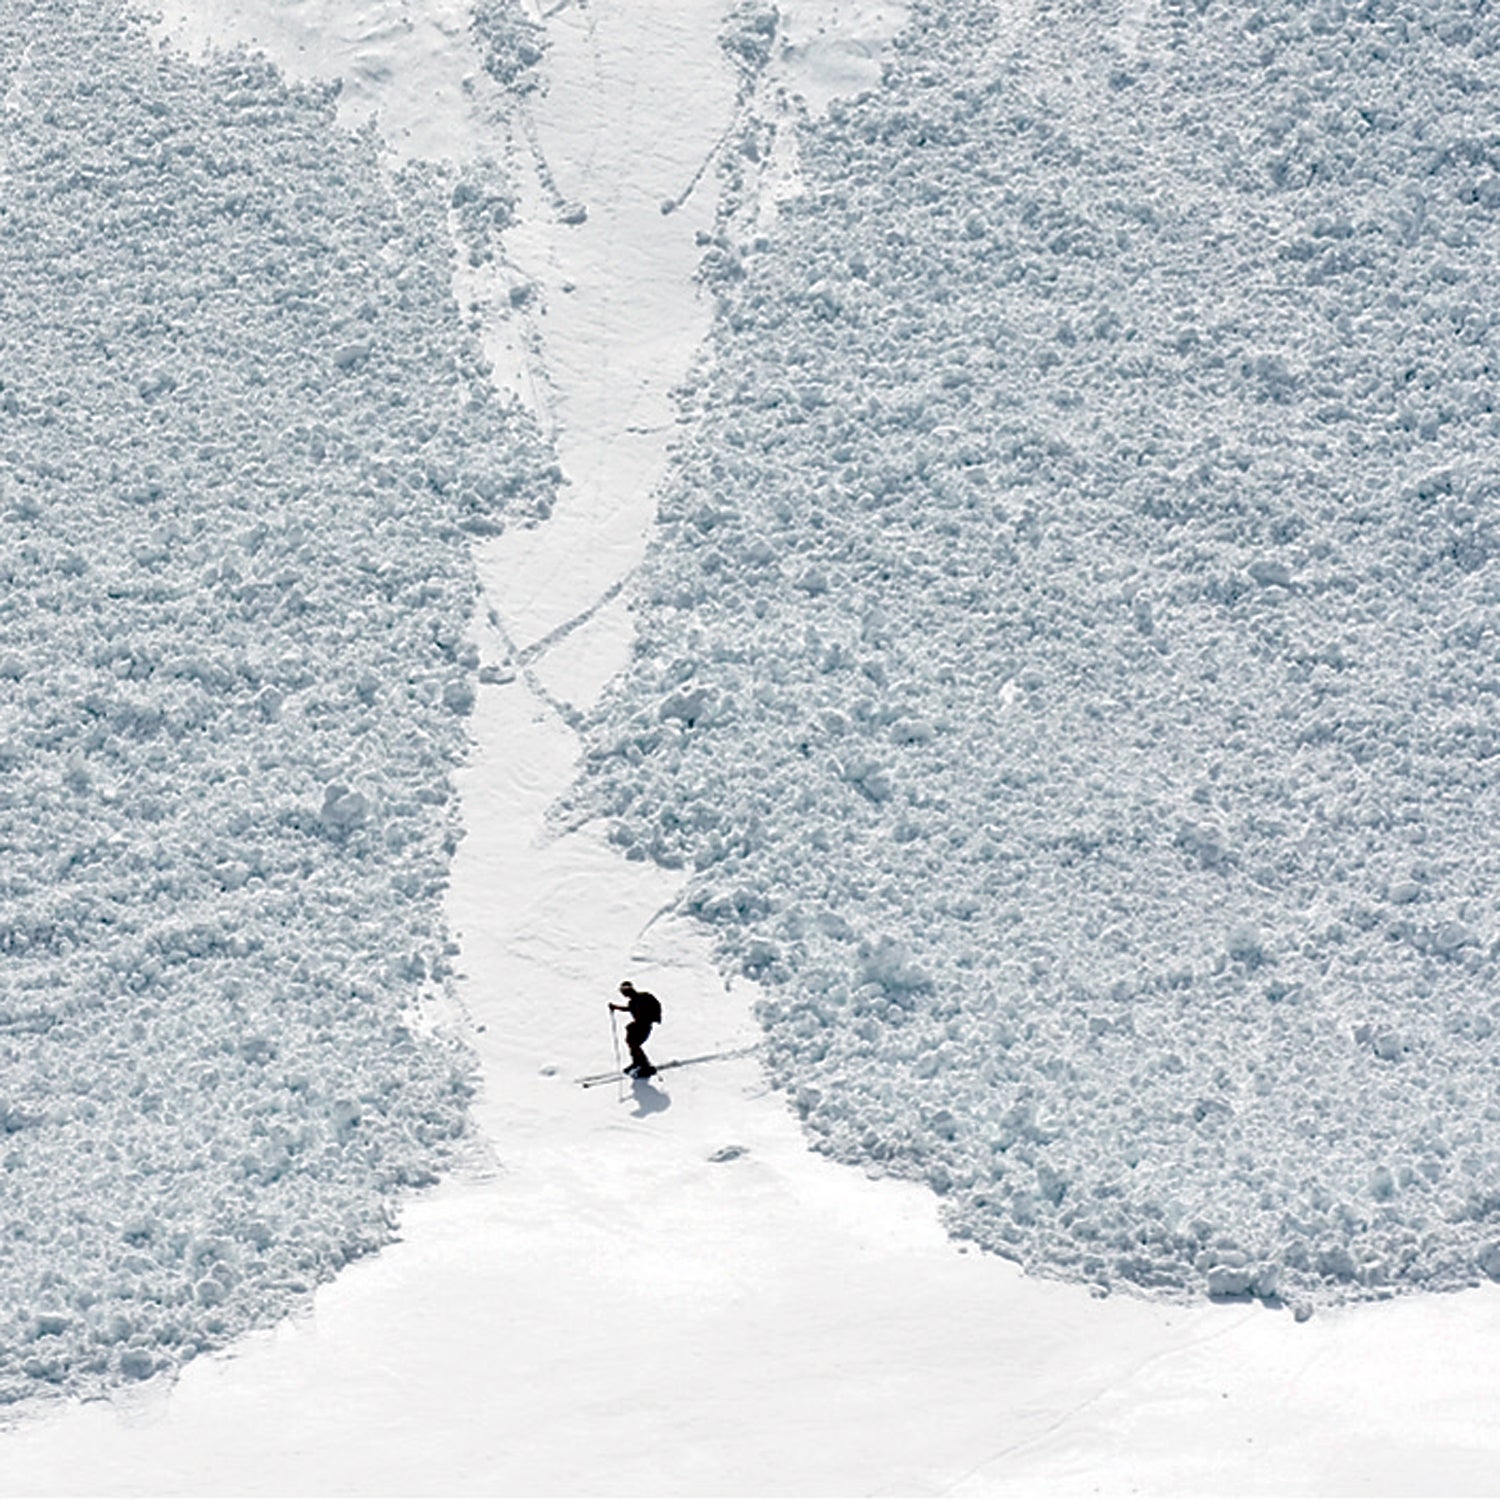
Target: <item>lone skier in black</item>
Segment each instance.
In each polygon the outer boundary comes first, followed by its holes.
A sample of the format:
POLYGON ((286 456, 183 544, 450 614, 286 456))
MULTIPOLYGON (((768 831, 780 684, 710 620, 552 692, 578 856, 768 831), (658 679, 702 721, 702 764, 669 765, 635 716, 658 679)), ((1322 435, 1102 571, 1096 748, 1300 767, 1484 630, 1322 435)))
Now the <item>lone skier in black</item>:
POLYGON ((625 998, 626 1004, 608 1003, 611 1012, 626 1012, 632 1017, 625 1030, 625 1039, 631 1061, 626 1073, 638 1078, 650 1077, 657 1071, 643 1052, 643 1046, 655 1025, 660 1023, 662 1015, 660 1003, 653 994, 637 990, 629 980, 620 983, 619 992, 625 998))

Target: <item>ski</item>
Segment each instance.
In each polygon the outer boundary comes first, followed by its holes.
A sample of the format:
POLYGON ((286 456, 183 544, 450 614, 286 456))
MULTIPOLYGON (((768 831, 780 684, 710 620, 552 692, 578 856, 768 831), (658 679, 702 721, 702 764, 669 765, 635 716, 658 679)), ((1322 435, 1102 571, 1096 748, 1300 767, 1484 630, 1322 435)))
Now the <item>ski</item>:
MULTIPOLYGON (((757 1044, 719 1053, 699 1055, 687 1058, 675 1059, 656 1065, 656 1074, 672 1069, 719 1060, 727 1060, 749 1055, 759 1050, 757 1044)), ((612 1082, 634 1080, 635 1075, 622 1071, 613 1071, 606 1073, 580 1077, 575 1080, 581 1087, 589 1088, 612 1082)))
MULTIPOLYGON (((589 1088, 616 1081, 634 1080, 635 1075, 622 1071, 581 1077, 575 1080, 582 1088, 589 1088)), ((662 1070, 659 1065, 658 1072, 662 1070)))

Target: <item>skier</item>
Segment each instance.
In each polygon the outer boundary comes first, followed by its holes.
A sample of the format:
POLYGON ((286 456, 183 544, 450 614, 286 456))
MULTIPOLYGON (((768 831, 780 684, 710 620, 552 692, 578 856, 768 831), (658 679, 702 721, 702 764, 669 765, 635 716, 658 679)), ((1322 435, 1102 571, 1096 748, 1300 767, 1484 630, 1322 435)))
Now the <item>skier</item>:
POLYGON ((620 1004, 609 1002, 611 1012, 624 1012, 632 1016, 624 1034, 631 1061, 625 1073, 638 1078, 650 1077, 657 1071, 642 1049, 655 1024, 660 1023, 662 1016, 660 1003, 653 994, 637 990, 629 980, 620 983, 619 991, 628 1003, 620 1004))

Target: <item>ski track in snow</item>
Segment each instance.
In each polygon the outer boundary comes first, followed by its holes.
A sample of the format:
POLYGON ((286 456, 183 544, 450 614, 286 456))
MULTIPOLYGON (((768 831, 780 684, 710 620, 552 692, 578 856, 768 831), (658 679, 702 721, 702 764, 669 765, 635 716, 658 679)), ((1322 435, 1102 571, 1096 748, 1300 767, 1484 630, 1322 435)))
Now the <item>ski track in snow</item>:
MULTIPOLYGON (((679 1056, 753 1041, 747 982, 723 989, 699 930, 673 916, 683 879, 645 863, 622 864, 591 829, 555 837, 547 813, 572 774, 574 720, 628 657, 632 621, 626 606, 673 417, 667 391, 692 360, 706 317, 683 317, 700 248, 659 210, 716 151, 741 102, 718 63, 718 6, 595 4, 549 10, 551 92, 529 102, 525 151, 547 165, 530 183, 491 133, 503 120, 420 106, 460 100, 475 68, 441 4, 406 18, 423 44, 391 45, 353 101, 429 130, 425 147, 463 162, 475 192, 454 210, 461 301, 482 312, 500 386, 528 394, 558 445, 568 479, 550 525, 483 545, 477 563, 496 627, 475 623, 482 682, 471 721, 477 749, 458 777, 467 835, 455 862, 449 917, 463 935, 461 992, 486 1079, 474 1115, 496 1156, 405 1207, 402 1239, 321 1290, 313 1312, 107 1404, 70 1408, 0 1435, 0 1493, 888 1493, 1492 1491, 1500 1466, 1488 1395, 1500 1377, 1500 1299, 1492 1292, 1329 1313, 1304 1326, 1243 1307, 1164 1308, 1023 1278, 1008 1263, 958 1252, 937 1228, 926 1188, 863 1177, 807 1153, 797 1126, 748 1060, 623 1090, 578 1091, 571 1075, 604 1060, 605 1000, 623 970, 654 987, 669 1007, 659 1044, 679 1056), (583 203, 605 254, 556 217, 569 202, 583 203)), ((218 4, 198 8, 199 39, 262 41, 287 66, 324 76, 384 32, 381 7, 277 10, 218 4)), ((890 8, 832 6, 880 24, 806 52, 827 87, 871 78, 890 8)), ((798 168, 790 132, 771 131, 770 171, 727 201, 763 230, 776 224, 766 199, 795 193, 798 168)))

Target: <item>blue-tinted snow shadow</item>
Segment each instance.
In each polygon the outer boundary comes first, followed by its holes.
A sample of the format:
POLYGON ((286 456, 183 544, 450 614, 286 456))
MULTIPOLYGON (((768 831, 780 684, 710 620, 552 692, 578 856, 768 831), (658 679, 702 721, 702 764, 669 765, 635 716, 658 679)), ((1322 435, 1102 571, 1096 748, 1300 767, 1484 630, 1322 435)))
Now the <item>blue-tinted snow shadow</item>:
POLYGON ((671 1101, 669 1095, 646 1079, 633 1079, 631 1091, 635 1106, 632 1114, 639 1119, 665 1110, 670 1107, 671 1101))

